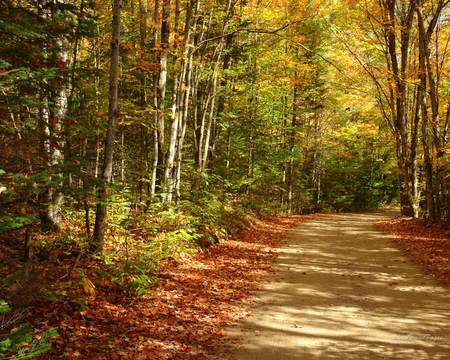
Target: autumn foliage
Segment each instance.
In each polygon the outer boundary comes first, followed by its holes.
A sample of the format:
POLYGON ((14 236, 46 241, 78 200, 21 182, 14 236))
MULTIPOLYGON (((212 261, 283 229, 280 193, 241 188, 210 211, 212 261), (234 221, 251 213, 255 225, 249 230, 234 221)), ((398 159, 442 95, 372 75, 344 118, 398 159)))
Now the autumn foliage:
MULTIPOLYGON (((261 284, 261 280, 269 273, 276 254, 275 249, 288 230, 308 217, 293 216, 261 219, 249 229, 224 242, 196 255, 178 259, 172 258, 164 262, 158 274, 158 284, 150 288, 143 298, 136 297, 132 299, 111 296, 116 290, 113 284, 103 280, 96 284, 96 295, 89 298, 86 309, 80 310, 65 303, 43 303, 34 309, 34 323, 39 328, 54 325, 59 327, 61 336, 55 340, 54 349, 43 358, 52 359, 59 357, 93 359, 202 359, 217 355, 230 348, 224 333, 225 327, 246 314, 246 303, 261 284)), ((91 263, 92 268, 97 264, 91 263)))
POLYGON ((396 218, 388 219, 375 223, 376 227, 390 234, 394 235, 394 241, 407 255, 413 259, 442 283, 448 285, 450 284, 450 237, 449 228, 444 224, 431 224, 419 219, 398 217, 396 218))
MULTIPOLYGON (((290 225, 306 217, 263 219, 257 226, 232 238, 250 224, 250 217, 374 210, 396 202, 402 214, 437 222, 450 219, 448 188, 450 102, 448 0, 321 1, 317 0, 219 0, 1 0, 0 9, 0 358, 27 351, 30 355, 49 351, 49 338, 59 332, 48 358, 130 358, 195 359, 217 353, 222 343, 222 329, 242 313, 242 304, 257 287, 258 280, 270 269, 273 247, 290 225), (29 321, 25 342, 15 337, 16 325, 29 321)), ((448 278, 448 243, 439 227, 419 221, 399 219, 381 226, 400 235, 398 243, 446 283, 448 278)))

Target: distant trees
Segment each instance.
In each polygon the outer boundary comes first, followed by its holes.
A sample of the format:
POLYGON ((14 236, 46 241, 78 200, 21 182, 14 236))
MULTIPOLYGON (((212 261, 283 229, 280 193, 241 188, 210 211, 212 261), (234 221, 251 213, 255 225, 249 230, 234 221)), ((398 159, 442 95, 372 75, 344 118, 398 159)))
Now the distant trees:
POLYGON ((396 185, 390 160, 390 139, 381 120, 385 120, 392 132, 397 156, 402 213, 417 216, 423 212, 433 220, 448 217, 447 132, 449 115, 448 82, 443 75, 448 70, 446 1, 385 1, 367 4, 336 3, 330 8, 337 13, 343 12, 354 26, 348 35, 344 27, 322 2, 276 2, 271 5, 261 2, 193 0, 110 1, 72 0, 21 1, 7 0, 0 4, 0 80, 1 84, 0 113, 2 165, 1 198, 4 219, 19 219, 23 225, 39 218, 43 231, 54 231, 74 217, 94 251, 101 251, 104 237, 108 234, 107 218, 124 226, 124 216, 137 216, 155 207, 180 209, 186 201, 197 201, 214 193, 224 202, 240 201, 249 207, 293 213, 333 209, 344 210, 371 208, 393 199, 396 185), (349 73, 346 66, 356 59, 364 72, 349 73), (368 88, 367 76, 371 78, 376 87, 368 88), (97 207, 93 235, 91 227, 97 207))
POLYGON ((448 180, 447 139, 448 120, 446 118, 448 99, 447 85, 441 75, 444 68, 448 66, 448 12, 444 11, 450 2, 443 0, 432 1, 414 0, 405 1, 391 0, 382 1, 353 6, 353 11, 362 12, 367 16, 359 20, 362 32, 352 40, 341 33, 340 37, 349 50, 373 81, 380 109, 394 136, 395 140, 400 183, 400 201, 402 214, 417 217, 421 215, 432 220, 449 219, 448 200, 448 180))

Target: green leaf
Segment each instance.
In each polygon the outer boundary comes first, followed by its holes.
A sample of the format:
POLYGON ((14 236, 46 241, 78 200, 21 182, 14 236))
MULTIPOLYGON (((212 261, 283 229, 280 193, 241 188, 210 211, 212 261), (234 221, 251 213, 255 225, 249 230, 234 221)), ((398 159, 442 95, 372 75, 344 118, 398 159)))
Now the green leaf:
POLYGON ((5 340, 0 341, 0 355, 5 354, 7 353, 12 346, 12 340, 9 338, 3 339, 5 340))
POLYGON ((9 305, 7 304, 5 300, 1 299, 0 300, 0 314, 2 313, 6 313, 10 311, 11 309, 9 305))

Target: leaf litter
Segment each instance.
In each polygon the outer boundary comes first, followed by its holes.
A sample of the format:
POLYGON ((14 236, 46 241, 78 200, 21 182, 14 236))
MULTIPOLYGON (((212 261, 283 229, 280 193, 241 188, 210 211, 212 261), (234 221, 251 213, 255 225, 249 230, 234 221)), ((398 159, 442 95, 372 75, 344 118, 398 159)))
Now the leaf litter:
POLYGON ((375 227, 393 236, 394 243, 409 257, 422 266, 425 270, 436 278, 443 285, 450 285, 450 234, 448 224, 440 223, 429 223, 421 219, 415 219, 407 217, 395 217, 375 222, 375 227))
POLYGON ((171 258, 163 262, 158 273, 158 284, 153 286, 143 297, 135 297, 126 301, 111 301, 108 292, 114 292, 114 285, 106 281, 97 285, 96 296, 90 297, 89 302, 83 312, 69 307, 61 309, 55 304, 45 305, 36 311, 36 315, 46 313, 41 318, 48 325, 58 325, 61 336, 54 343, 53 349, 41 358, 46 359, 64 358, 73 359, 158 359, 165 360, 214 359, 233 348, 233 342, 226 337, 224 329, 240 319, 248 316, 248 306, 255 291, 259 289, 264 277, 272 271, 272 266, 277 255, 276 248, 289 230, 301 222, 315 216, 263 217, 255 224, 231 238, 194 255, 177 259, 171 258))

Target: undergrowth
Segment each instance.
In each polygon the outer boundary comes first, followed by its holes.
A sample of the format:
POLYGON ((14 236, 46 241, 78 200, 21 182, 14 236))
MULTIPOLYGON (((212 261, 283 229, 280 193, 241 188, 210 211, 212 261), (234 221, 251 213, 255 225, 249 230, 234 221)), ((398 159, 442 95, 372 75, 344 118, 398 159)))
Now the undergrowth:
MULTIPOLYGON (((164 261, 173 261, 205 251, 211 246, 248 227, 256 218, 253 211, 249 209, 249 201, 245 202, 206 193, 194 201, 185 200, 169 205, 159 202, 138 207, 125 195, 117 193, 111 201, 108 221, 110 225, 106 238, 105 249, 101 256, 89 252, 90 233, 84 230, 85 220, 83 210, 74 206, 64 214, 64 222, 60 232, 50 234, 39 231, 38 224, 27 223, 0 234, 1 259, 0 274, 0 299, 5 299, 11 306, 11 313, 26 311, 22 322, 0 333, 0 358, 27 359, 48 351, 53 337, 59 342, 56 330, 47 328, 42 324, 28 324, 25 319, 32 319, 35 311, 43 311, 52 316, 52 311, 62 314, 77 311, 82 313, 94 305, 97 300, 105 299, 111 303, 125 304, 133 298, 144 296, 151 287, 158 284, 160 263, 164 261)), ((89 221, 93 224, 93 211, 89 215, 89 221)))

